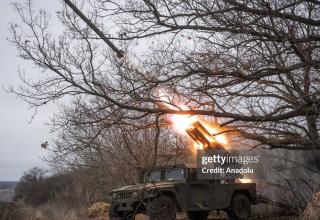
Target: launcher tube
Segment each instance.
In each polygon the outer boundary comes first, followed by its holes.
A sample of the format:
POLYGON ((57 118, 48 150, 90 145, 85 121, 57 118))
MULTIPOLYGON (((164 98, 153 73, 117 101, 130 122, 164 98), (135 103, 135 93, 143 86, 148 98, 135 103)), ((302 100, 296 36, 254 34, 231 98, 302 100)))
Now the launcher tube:
POLYGON ((70 0, 64 0, 64 1, 79 17, 95 32, 110 48, 116 53, 118 58, 122 58, 124 56, 124 52, 116 47, 104 34, 101 30, 86 17, 70 0))

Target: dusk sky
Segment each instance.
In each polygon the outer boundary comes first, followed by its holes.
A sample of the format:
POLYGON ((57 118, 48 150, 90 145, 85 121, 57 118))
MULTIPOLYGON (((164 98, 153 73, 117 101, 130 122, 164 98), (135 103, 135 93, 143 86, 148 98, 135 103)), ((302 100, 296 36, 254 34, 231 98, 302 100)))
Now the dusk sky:
MULTIPOLYGON (((0 111, 0 120, 1 124, 0 131, 0 181, 11 180, 18 180, 24 171, 36 166, 46 167, 48 165, 39 158, 45 156, 46 152, 40 147, 41 143, 47 140, 51 143, 53 135, 49 133, 49 127, 45 125, 56 109, 54 105, 50 105, 43 108, 38 109, 37 113, 32 121, 31 120, 34 110, 29 108, 28 104, 14 95, 6 92, 2 89, 12 85, 17 87, 21 83, 19 79, 18 68, 26 70, 30 78, 35 77, 39 74, 39 70, 30 63, 23 62, 17 55, 16 49, 8 42, 7 38, 10 37, 10 32, 8 29, 10 22, 15 22, 19 19, 17 14, 15 13, 11 4, 13 0, 2 0, 0 10, 1 17, 0 24, 0 51, 1 55, 0 64, 1 64, 0 81, 1 86, 0 93, 1 106, 0 111)), ((54 13, 55 10, 60 9, 61 5, 59 0, 50 1, 48 0, 34 0, 34 5, 38 7, 47 9, 54 13)), ((23 3, 23 0, 15 0, 20 3, 23 3)))

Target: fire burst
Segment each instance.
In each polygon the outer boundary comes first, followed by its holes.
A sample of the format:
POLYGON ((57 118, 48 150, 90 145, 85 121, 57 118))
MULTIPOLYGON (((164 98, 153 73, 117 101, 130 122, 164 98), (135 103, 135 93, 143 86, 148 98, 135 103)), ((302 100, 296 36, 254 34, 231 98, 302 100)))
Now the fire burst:
MULTIPOLYGON (((214 147, 219 147, 228 148, 228 140, 225 134, 224 135, 225 130, 221 129, 219 125, 208 120, 205 120, 204 117, 193 115, 184 115, 174 114, 168 116, 168 119, 176 131, 182 134, 192 137, 194 150, 207 148, 214 147)), ((176 110, 189 110, 191 109, 181 103, 175 102, 171 104, 173 101, 168 98, 170 97, 163 92, 159 92, 159 96, 162 102, 159 104, 168 108, 176 110)))

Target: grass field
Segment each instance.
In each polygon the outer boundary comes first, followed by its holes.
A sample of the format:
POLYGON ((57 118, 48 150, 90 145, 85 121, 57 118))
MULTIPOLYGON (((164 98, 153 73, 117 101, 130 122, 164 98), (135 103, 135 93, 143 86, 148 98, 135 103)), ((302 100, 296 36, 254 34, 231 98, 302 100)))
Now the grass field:
MULTIPOLYGON (((85 206, 81 208, 61 206, 56 204, 48 204, 40 206, 36 208, 31 207, 23 204, 10 202, 0 202, 0 219, 3 220, 90 220, 108 220, 107 213, 103 214, 103 216, 92 218, 88 218, 88 210, 85 206)), ((262 217, 254 216, 250 219, 255 220, 261 219, 270 220, 299 220, 291 216, 273 217, 262 217)), ((226 220, 227 218, 224 212, 216 213, 218 212, 212 212, 207 220, 226 220)), ((188 219, 185 213, 178 213, 177 220, 188 220, 188 219)), ((137 215, 135 220, 149 220, 148 216, 141 215, 137 215)))

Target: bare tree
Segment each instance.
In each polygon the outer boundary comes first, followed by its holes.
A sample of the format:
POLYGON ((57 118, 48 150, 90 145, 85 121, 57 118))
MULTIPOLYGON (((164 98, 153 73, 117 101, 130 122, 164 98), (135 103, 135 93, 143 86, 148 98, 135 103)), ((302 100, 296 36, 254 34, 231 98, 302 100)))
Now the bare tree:
POLYGON ((16 199, 21 199, 28 204, 35 206, 38 205, 42 204, 48 201, 49 197, 50 194, 45 181, 45 175, 46 171, 41 168, 35 167, 27 171, 26 171, 22 177, 20 179, 15 189, 16 197, 16 199))
POLYGON ((126 55, 120 60, 115 57, 101 39, 74 14, 65 7, 58 15, 65 32, 57 37, 50 28, 50 19, 45 11, 35 12, 30 1, 23 5, 14 4, 22 19, 22 24, 12 24, 11 29, 13 34, 11 41, 17 48, 19 54, 23 59, 31 61, 43 71, 42 78, 32 81, 23 78, 24 86, 14 92, 34 106, 40 106, 66 96, 71 96, 78 106, 72 114, 79 115, 76 123, 95 123, 103 120, 107 125, 118 124, 127 124, 139 127, 154 123, 156 118, 165 114, 192 114, 213 116, 221 119, 222 125, 230 125, 245 137, 272 148, 301 149, 319 149, 319 24, 319 1, 238 1, 234 0, 216 1, 203 1, 129 0, 131 1, 93 0, 83 6, 83 11, 87 13, 91 21, 104 32, 105 36, 121 46, 126 55), (169 95, 170 99, 163 100, 159 94, 159 90, 165 90, 169 95), (184 109, 177 106, 178 100, 187 104, 184 109), (139 49, 145 52, 133 55, 139 49), (89 117, 81 118, 84 111, 89 117), (110 29, 115 23, 117 28, 110 29), (158 103, 168 102, 165 106, 158 103))
POLYGON ((113 187, 116 185, 121 185, 131 183, 137 183, 137 168, 142 167, 147 167, 157 164, 176 163, 182 159, 185 155, 185 151, 188 151, 186 141, 175 135, 167 129, 162 130, 157 140, 157 152, 154 151, 154 144, 156 133, 158 132, 156 128, 141 129, 126 125, 116 125, 107 128, 103 126, 104 124, 93 125, 89 124, 77 124, 64 127, 62 132, 59 132, 54 148, 48 149, 52 151, 49 157, 45 159, 54 166, 65 166, 75 168, 95 169, 102 179, 108 180, 106 186, 113 187))

